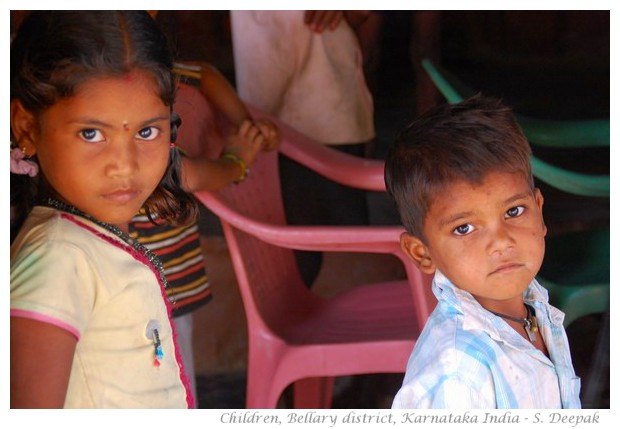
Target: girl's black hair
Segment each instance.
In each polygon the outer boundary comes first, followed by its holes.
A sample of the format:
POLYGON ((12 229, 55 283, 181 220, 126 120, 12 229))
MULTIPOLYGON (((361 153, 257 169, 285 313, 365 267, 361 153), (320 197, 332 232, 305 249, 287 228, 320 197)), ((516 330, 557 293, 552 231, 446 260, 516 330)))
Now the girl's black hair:
MULTIPOLYGON (((168 41, 147 11, 32 11, 25 17, 11 44, 10 73, 11 100, 18 99, 28 111, 37 115, 61 99, 74 95, 80 84, 94 77, 120 77, 135 69, 139 69, 152 75, 158 86, 159 94, 164 104, 172 108, 176 91, 176 81, 172 71, 172 57, 168 41)), ((181 189, 180 172, 180 159, 176 149, 172 149, 167 169, 157 188, 144 204, 144 209, 151 219, 184 223, 195 218, 197 211, 195 200, 181 189)), ((12 235, 19 227, 40 195, 45 185, 43 176, 35 179, 11 174, 12 235)))

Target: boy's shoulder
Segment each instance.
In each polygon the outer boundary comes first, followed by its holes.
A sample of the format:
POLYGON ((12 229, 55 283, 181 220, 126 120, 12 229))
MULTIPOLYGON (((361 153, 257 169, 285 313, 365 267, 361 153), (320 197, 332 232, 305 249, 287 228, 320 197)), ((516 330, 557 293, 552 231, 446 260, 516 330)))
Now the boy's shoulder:
POLYGON ((442 389, 442 386, 473 386, 490 385, 492 378, 491 370, 485 372, 484 368, 490 368, 494 366, 493 361, 497 345, 490 338, 487 334, 479 330, 469 330, 463 329, 462 315, 457 314, 440 305, 438 305, 430 316, 416 345, 408 364, 404 382, 416 397, 423 397, 430 393, 426 390, 442 389))
POLYGON ((454 307, 451 303, 439 302, 427 321, 423 333, 424 341, 422 341, 421 346, 432 348, 445 353, 466 350, 477 354, 489 349, 489 345, 494 342, 489 333, 491 327, 487 325, 486 320, 473 309, 468 307, 464 309, 454 307))

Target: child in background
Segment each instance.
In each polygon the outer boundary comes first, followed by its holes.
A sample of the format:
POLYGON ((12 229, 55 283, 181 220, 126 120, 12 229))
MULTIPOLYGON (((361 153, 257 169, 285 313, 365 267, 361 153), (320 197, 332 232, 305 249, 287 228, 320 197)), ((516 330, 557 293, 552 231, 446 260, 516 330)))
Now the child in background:
POLYGON ((580 408, 580 380, 575 375, 563 323, 563 313, 548 304, 548 293, 534 280, 544 257, 546 228, 542 216, 543 197, 534 184, 529 161, 531 150, 511 111, 498 101, 477 96, 456 105, 444 105, 427 112, 405 129, 390 149, 386 161, 386 186, 396 202, 406 232, 401 237, 401 247, 423 273, 434 274, 433 289, 439 303, 428 320, 410 358, 403 384, 393 401, 393 408, 580 408))
MULTIPOLYGON (((205 189, 214 190, 246 179, 250 168, 259 151, 276 149, 280 141, 280 132, 270 120, 253 118, 228 81, 211 64, 195 62, 190 64, 174 64, 173 70, 180 80, 173 109, 183 122, 178 131, 177 145, 183 155, 181 159, 183 187, 189 192, 205 189)), ((200 240, 201 233, 219 233, 219 219, 204 208, 200 213, 201 225, 197 220, 184 225, 175 225, 165 222, 152 222, 145 213, 137 214, 129 224, 129 235, 153 252, 161 260, 169 287, 165 290, 171 304, 177 335, 177 341, 193 393, 197 399, 193 349, 193 312, 210 301, 212 297, 210 284, 200 240)), ((149 14, 157 20, 159 10, 149 10, 149 14)))
MULTIPOLYGON (((177 144, 183 153, 181 167, 185 191, 214 190, 233 183, 240 183, 248 177, 249 168, 260 151, 277 149, 281 139, 279 129, 268 119, 253 118, 228 81, 213 67, 206 63, 194 63, 190 66, 176 65, 175 72, 192 82, 179 84, 174 109, 182 121, 178 134, 177 144)), ((193 321, 192 312, 211 300, 211 289, 200 241, 199 224, 195 221, 185 225, 172 225, 168 223, 152 223, 145 213, 134 217, 129 226, 130 235, 158 256, 162 262, 169 285, 167 290, 177 331, 177 340, 193 392, 197 398, 193 351, 193 321)), ((208 226, 218 221, 207 209, 201 211, 201 221, 208 226)))
MULTIPOLYGON (((320 143, 353 156, 366 157, 375 137, 373 100, 364 76, 362 50, 355 29, 366 23, 371 11, 231 10, 230 14, 237 91, 243 99, 320 143)), ((369 221, 366 192, 334 183, 297 162, 281 156, 279 160, 279 172, 287 221, 293 225, 367 225, 369 221)), ((322 252, 295 251, 301 276, 309 287, 313 284, 322 266, 322 252)))
POLYGON ((11 246, 10 394, 12 408, 186 408, 194 405, 180 356, 165 290, 167 283, 159 258, 128 236, 128 223, 140 208, 158 221, 182 224, 195 218, 195 201, 181 189, 179 156, 173 143, 175 131, 172 110, 176 88, 167 41, 146 11, 34 11, 25 18, 11 46, 11 192, 22 200, 15 204, 19 232, 11 246))

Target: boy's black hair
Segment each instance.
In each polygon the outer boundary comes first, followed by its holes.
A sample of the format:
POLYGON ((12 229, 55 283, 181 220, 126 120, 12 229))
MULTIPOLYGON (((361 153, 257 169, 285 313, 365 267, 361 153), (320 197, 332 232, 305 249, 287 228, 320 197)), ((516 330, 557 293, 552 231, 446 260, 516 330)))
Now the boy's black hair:
POLYGON ((531 147, 521 130, 511 109, 502 104, 499 100, 477 95, 457 104, 443 104, 428 111, 402 130, 388 151, 385 167, 385 181, 388 192, 395 201, 402 222, 409 234, 425 240, 423 229, 426 216, 435 196, 453 182, 463 180, 477 184, 481 183, 489 172, 500 172, 519 173, 534 187, 530 164, 531 147))

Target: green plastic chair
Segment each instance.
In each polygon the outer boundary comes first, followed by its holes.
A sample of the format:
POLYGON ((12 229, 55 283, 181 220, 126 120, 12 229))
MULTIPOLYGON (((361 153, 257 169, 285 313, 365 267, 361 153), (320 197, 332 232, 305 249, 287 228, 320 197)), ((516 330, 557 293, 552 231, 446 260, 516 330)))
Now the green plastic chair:
POLYGON ((568 326, 578 318, 591 314, 601 314, 609 310, 610 300, 610 228, 605 228, 568 233, 548 239, 546 245, 546 257, 536 280, 549 291, 550 302, 565 313, 564 326, 568 326))
MULTIPOLYGON (((602 228, 566 233, 546 239, 546 257, 537 279, 549 292, 550 302, 565 313, 564 325, 567 326, 579 318, 591 314, 602 314, 609 310, 610 299, 610 230, 608 226, 602 228)), ((553 121, 539 120, 517 115, 517 119, 531 144, 560 148, 597 147, 609 146, 609 121, 590 120, 578 121, 553 121)), ((571 194, 588 197, 610 197, 610 175, 593 175, 574 172, 548 163, 532 155, 530 160, 533 174, 536 178, 557 189, 571 194)), ((474 94, 473 90, 426 59, 421 64, 438 89, 449 103, 457 103, 474 94)))
POLYGON ((533 175, 544 182, 562 191, 576 195, 590 197, 609 197, 610 193, 610 175, 598 175, 578 173, 552 165, 532 155, 530 161, 533 175))
MULTIPOLYGON (((610 137, 609 120, 558 121, 534 119, 520 115, 516 115, 518 121, 531 144, 542 146, 572 148, 601 146, 609 146, 610 137)), ((578 173, 557 167, 546 162, 533 155, 531 161, 533 173, 539 179, 563 191, 577 195, 598 197, 609 196, 610 180, 608 175, 595 175, 578 173)), ((421 64, 438 89, 449 103, 457 103, 474 94, 473 90, 449 73, 437 66, 430 59, 424 59, 421 64)))
MULTIPOLYGON (((608 147, 610 143, 610 119, 564 120, 554 120, 540 119, 518 114, 517 119, 524 132, 531 144, 541 146, 562 148, 589 147, 608 147)), ((435 64, 429 59, 422 59, 422 66, 441 94, 451 103, 457 103, 477 92, 452 74, 435 64)))
MULTIPOLYGON (((608 225, 606 227, 570 232, 547 238, 545 258, 537 279, 549 292, 550 302, 565 313, 564 326, 568 326, 578 318, 592 314, 601 314, 609 311, 610 301, 610 229, 608 225)), ((610 197, 609 176, 592 176, 576 173, 551 165, 532 157, 531 161, 533 176, 550 185, 565 192, 588 197, 610 197)))

